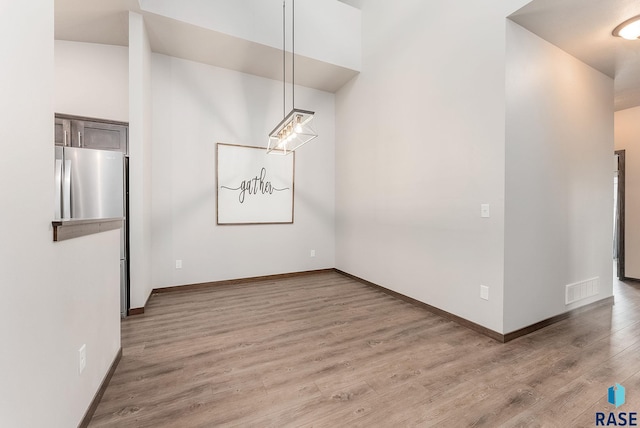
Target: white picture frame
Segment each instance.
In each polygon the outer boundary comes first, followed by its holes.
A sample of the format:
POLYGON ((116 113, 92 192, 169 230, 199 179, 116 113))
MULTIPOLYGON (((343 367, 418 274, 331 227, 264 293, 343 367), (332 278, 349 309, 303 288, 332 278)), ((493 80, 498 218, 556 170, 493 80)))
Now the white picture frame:
POLYGON ((216 224, 221 225, 282 224, 292 224, 294 219, 294 194, 295 152, 285 156, 267 154, 267 148, 217 143, 216 158, 216 224))

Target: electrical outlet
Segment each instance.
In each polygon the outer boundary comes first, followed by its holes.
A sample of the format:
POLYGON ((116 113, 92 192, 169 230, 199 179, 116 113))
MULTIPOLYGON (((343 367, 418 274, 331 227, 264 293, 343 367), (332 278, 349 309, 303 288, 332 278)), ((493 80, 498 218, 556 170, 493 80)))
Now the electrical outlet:
POLYGON ((78 362, 79 374, 82 374, 86 366, 87 361, 86 356, 86 344, 83 344, 80 348, 78 352, 78 358, 79 358, 78 362))
POLYGON ((176 260, 175 263, 175 268, 178 269, 182 269, 182 260, 176 260))
POLYGON ((310 250, 310 257, 315 257, 316 255, 316 254, 315 250, 311 249, 313 250, 310 250))
POLYGON ((488 287, 484 285, 480 285, 480 295, 481 299, 488 300, 489 300, 489 287, 488 287))

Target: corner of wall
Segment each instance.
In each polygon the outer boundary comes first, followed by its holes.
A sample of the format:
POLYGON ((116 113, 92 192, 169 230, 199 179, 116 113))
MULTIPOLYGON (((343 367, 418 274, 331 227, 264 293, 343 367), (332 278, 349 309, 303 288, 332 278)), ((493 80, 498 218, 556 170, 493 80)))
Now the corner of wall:
POLYGON ((608 297, 612 295, 613 157, 613 80, 513 22, 507 22, 506 92, 507 96, 505 200, 505 264, 504 329, 508 333, 608 297), (573 304, 565 304, 565 288, 574 284, 590 284, 594 278, 599 278, 599 292, 573 304))
POLYGON ((151 275, 151 155, 150 151, 151 139, 150 107, 151 53, 149 40, 143 16, 134 12, 129 12, 129 174, 130 191, 129 198, 130 224, 130 304, 132 308, 143 307, 152 290, 151 275))

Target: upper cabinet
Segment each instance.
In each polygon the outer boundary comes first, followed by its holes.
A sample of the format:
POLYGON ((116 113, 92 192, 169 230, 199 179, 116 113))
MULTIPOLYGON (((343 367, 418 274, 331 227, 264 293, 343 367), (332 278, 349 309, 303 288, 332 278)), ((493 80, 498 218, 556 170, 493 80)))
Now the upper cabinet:
POLYGON ((55 145, 117 151, 128 154, 128 125, 124 123, 94 119, 83 118, 56 114, 55 117, 55 145))
POLYGON ((79 147, 96 149, 120 151, 126 153, 127 151, 127 128, 121 125, 84 120, 75 120, 71 122, 72 135, 77 138, 79 147))
POLYGON ((71 146, 71 129, 70 120, 55 116, 55 145, 64 146, 71 146))

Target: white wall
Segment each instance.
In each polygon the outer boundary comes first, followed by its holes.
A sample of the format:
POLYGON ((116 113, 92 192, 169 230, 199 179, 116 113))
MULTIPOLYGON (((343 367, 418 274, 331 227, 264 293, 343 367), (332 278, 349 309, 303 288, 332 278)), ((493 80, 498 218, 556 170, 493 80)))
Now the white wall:
POLYGON ((626 171, 625 176, 626 191, 625 200, 625 276, 632 278, 640 279, 640 106, 615 112, 615 150, 625 150, 626 171))
POLYGON ((613 80, 510 21, 507 27, 507 107, 505 239, 505 271, 504 318, 505 332, 510 332, 574 308, 612 295, 612 280, 613 140, 613 80), (600 294, 570 306, 564 305, 565 285, 595 277, 600 277, 600 294))
POLYGON ((128 94, 128 47, 55 40, 55 112, 125 122, 129 120, 128 94))
POLYGON ((129 12, 129 19, 129 168, 130 254, 130 308, 140 308, 144 306, 152 290, 151 271, 151 117, 151 53, 148 36, 143 18, 140 14, 129 12))
POLYGON ((5 151, 0 158, 1 199, 0 222, 4 225, 0 248, 0 331, 2 379, 0 389, 0 426, 5 427, 74 427, 79 423, 120 346, 119 291, 119 232, 112 231, 58 243, 52 242, 53 192, 54 37, 53 32, 53 1, 36 0, 32 2, 3 2, 0 6, 0 81, 0 113, 3 119, 0 135, 5 151), (78 375, 78 348, 87 344, 87 366, 82 375, 78 375))
POLYGON ((334 267, 334 98, 332 94, 300 87, 296 91, 296 107, 316 111, 315 128, 320 136, 295 153, 295 224, 286 225, 216 226, 216 178, 215 159, 217 142, 266 147, 268 133, 282 118, 282 83, 250 75, 157 54, 152 54, 153 129, 152 167, 153 231, 153 288, 334 267), (183 269, 175 270, 175 259, 183 260, 183 269), (310 249, 316 249, 316 258, 310 258, 310 249))
POLYGON ((503 234, 505 111, 504 81, 505 47, 505 17, 526 2, 478 2, 467 0, 435 3, 418 0, 405 0, 400 8, 393 2, 365 2, 362 9, 363 43, 362 73, 338 92, 336 102, 336 262, 337 268, 462 317, 496 331, 502 332, 503 234), (491 218, 480 218, 480 206, 483 202, 491 205, 491 218), (490 301, 480 300, 480 284, 490 286, 490 301))

